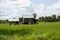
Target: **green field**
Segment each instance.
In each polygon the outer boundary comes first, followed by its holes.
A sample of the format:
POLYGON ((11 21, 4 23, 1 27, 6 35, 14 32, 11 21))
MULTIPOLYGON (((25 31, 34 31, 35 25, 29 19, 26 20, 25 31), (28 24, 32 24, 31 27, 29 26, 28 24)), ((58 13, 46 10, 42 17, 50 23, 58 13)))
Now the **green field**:
POLYGON ((10 25, 6 23, 7 24, 0 24, 0 40, 60 40, 60 22, 41 22, 37 24, 26 24, 14 25, 10 25))

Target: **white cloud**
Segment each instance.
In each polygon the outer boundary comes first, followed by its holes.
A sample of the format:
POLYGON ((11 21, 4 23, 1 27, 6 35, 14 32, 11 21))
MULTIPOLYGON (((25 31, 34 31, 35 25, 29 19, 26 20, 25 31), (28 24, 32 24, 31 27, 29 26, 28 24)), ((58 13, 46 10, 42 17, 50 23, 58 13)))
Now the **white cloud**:
POLYGON ((57 3, 53 5, 54 9, 54 13, 58 15, 60 15, 60 3, 57 3))
MULTIPOLYGON (((60 15, 60 2, 58 2, 53 4, 49 6, 48 6, 44 4, 41 4, 36 7, 35 12, 37 13, 38 17, 43 16, 49 16, 54 14, 59 15, 60 15)), ((59 1, 60 1, 60 0, 59 0, 59 1)))
POLYGON ((48 16, 54 14, 60 15, 60 0, 57 0, 57 3, 51 4, 53 5, 48 6, 44 4, 42 4, 36 5, 29 0, 2 0, 0 3, 0 7, 1 11, 0 9, 0 15, 7 15, 15 17, 14 16, 16 17, 16 15, 21 17, 23 14, 31 13, 36 12, 37 13, 37 17, 42 16, 48 16))
POLYGON ((31 8, 31 1, 29 0, 2 0, 2 2, 0 2, 0 10, 1 8, 0 13, 0 14, 5 15, 11 16, 15 16, 16 18, 17 15, 22 16, 23 13, 28 13, 33 11, 29 8, 31 8), (2 10, 3 11, 1 11, 1 10, 2 10), (4 13, 3 14, 3 12, 4 12, 4 13))
POLYGON ((15 7, 13 6, 20 7, 26 7, 30 6, 31 2, 28 0, 2 0, 6 2, 0 3, 0 7, 10 6, 15 7))
POLYGON ((41 4, 37 6, 35 10, 36 14, 37 12, 38 18, 40 16, 44 16, 46 13, 46 6, 43 4, 41 4))
POLYGON ((49 10, 51 13, 49 14, 53 14, 60 15, 60 3, 58 2, 50 6, 48 7, 50 7, 49 10))
POLYGON ((60 0, 58 0, 56 1, 60 3, 60 0))

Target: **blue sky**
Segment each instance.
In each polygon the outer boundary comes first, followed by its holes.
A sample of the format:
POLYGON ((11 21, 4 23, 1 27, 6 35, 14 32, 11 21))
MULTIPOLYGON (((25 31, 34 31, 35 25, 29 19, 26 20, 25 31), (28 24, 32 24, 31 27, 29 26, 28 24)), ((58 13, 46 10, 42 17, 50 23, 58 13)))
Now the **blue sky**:
POLYGON ((42 4, 51 5, 57 2, 57 0, 30 0, 37 5, 42 4))
POLYGON ((0 0, 0 20, 2 16, 5 17, 7 16, 8 18, 12 16, 13 17, 18 17, 16 16, 20 17, 24 15, 25 14, 31 14, 36 13, 37 14, 37 18, 39 18, 41 16, 49 16, 54 14, 59 15, 60 15, 60 0, 0 0))

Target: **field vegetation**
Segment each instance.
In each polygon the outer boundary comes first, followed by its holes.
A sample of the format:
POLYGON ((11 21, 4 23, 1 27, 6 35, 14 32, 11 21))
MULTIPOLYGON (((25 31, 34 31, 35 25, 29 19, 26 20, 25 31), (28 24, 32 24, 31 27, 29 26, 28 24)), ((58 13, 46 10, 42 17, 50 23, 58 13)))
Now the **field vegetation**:
POLYGON ((0 40, 60 40, 60 22, 40 22, 37 24, 28 24, 27 26, 27 24, 13 25, 9 25, 8 23, 0 24, 0 40))

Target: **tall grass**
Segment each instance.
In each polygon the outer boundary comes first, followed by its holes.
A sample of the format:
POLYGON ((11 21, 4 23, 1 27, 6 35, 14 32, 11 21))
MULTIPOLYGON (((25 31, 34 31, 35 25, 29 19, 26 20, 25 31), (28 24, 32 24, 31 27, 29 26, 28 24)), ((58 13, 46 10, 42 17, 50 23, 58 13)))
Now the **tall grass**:
POLYGON ((0 24, 0 40, 60 40, 60 22, 42 22, 38 24, 33 24, 25 25, 27 24, 14 25, 4 24, 0 24))

